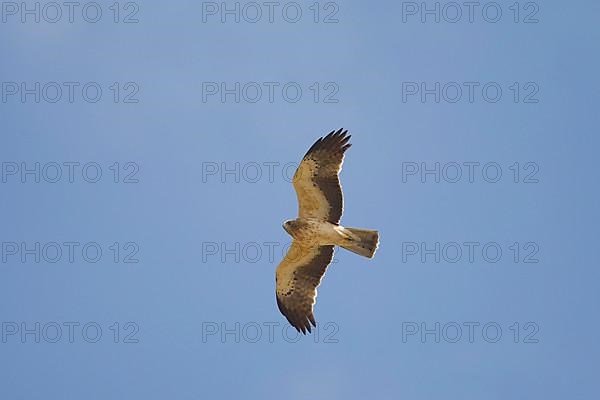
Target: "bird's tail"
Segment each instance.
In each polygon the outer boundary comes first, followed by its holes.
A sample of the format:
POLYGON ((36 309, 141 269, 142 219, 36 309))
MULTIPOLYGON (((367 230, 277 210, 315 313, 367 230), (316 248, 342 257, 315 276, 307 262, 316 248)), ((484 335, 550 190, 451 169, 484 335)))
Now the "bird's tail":
POLYGON ((342 247, 350 251, 368 258, 373 258, 379 244, 379 235, 378 231, 354 228, 344 228, 344 232, 346 237, 340 245, 342 247))

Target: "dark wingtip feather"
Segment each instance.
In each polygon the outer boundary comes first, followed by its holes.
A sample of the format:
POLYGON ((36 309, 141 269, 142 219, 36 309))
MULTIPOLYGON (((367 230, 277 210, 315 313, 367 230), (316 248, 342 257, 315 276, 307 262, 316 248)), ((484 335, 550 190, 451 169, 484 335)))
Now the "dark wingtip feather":
MULTIPOLYGON (((285 317, 292 326, 300 333, 304 335, 308 333, 312 333, 311 329, 310 322, 307 318, 296 313, 287 308, 284 303, 280 300, 279 296, 276 296, 277 304, 280 311, 285 317)), ((314 317, 310 314, 308 318, 314 321, 314 317)), ((313 325, 316 326, 313 321, 313 325)))
POLYGON ((314 151, 319 147, 323 140, 329 136, 329 135, 324 138, 319 138, 309 149, 305 155, 306 156, 314 151))
POLYGON ((312 313, 308 315, 308 320, 309 318, 310 324, 311 322, 313 326, 316 327, 316 322, 313 314, 312 313))
POLYGON ((318 139, 309 149, 305 155, 305 157, 312 153, 320 150, 329 151, 339 151, 343 153, 352 145, 348 142, 352 135, 347 135, 348 131, 343 129, 345 128, 341 128, 336 131, 332 131, 325 136, 318 139))

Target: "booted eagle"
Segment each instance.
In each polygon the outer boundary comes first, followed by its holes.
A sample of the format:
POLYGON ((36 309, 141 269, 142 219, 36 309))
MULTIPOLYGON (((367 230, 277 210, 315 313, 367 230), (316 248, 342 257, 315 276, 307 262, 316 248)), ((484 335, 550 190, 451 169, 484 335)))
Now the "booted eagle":
POLYGON ((298 219, 284 222, 283 228, 293 239, 290 249, 276 270, 276 297, 279 310, 296 329, 304 334, 311 331, 311 325, 317 327, 313 312, 318 287, 334 255, 334 246, 339 246, 365 257, 372 258, 379 244, 379 235, 377 231, 344 227, 339 224, 343 211, 343 195, 338 175, 341 169, 345 151, 350 147, 348 131, 340 130, 332 132, 316 141, 303 158, 293 178, 293 182, 299 205, 298 219))

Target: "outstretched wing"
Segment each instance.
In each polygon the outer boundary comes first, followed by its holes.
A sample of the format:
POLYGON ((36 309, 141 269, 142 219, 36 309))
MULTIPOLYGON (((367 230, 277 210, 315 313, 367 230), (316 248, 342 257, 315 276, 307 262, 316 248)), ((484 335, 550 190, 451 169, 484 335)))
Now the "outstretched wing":
POLYGON ((278 308, 287 319, 291 325, 304 334, 311 331, 311 325, 317 327, 313 312, 313 306, 316 300, 318 286, 325 272, 333 257, 334 246, 324 246, 304 247, 297 241, 293 241, 287 254, 276 270, 276 293, 278 308))
POLYGON ((317 218, 338 224, 343 211, 343 199, 342 190, 338 175, 341 169, 345 151, 352 145, 347 141, 352 137, 340 128, 337 132, 333 131, 326 136, 317 140, 307 152, 295 173, 293 183, 298 198, 300 218, 317 218))

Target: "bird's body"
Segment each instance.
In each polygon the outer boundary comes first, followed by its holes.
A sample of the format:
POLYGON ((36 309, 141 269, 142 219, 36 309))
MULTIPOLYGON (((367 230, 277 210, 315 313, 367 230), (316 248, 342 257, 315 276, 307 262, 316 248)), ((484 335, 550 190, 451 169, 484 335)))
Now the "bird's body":
POLYGON ((284 228, 288 234, 298 241, 307 246, 330 245, 338 245, 343 236, 342 232, 343 227, 329 222, 314 218, 299 218, 295 220, 286 221, 284 228))
POLYGON ((341 129, 317 140, 307 152, 294 175, 293 184, 296 191, 299 205, 299 217, 294 220, 286 221, 283 226, 285 231, 293 237, 292 246, 276 270, 276 283, 277 303, 280 310, 297 330, 303 333, 311 332, 311 325, 316 326, 313 311, 316 295, 316 289, 333 257, 335 245, 372 259, 379 244, 379 235, 377 231, 344 227, 339 224, 343 209, 343 197, 338 175, 341 169, 344 153, 349 147, 347 132, 341 129))

